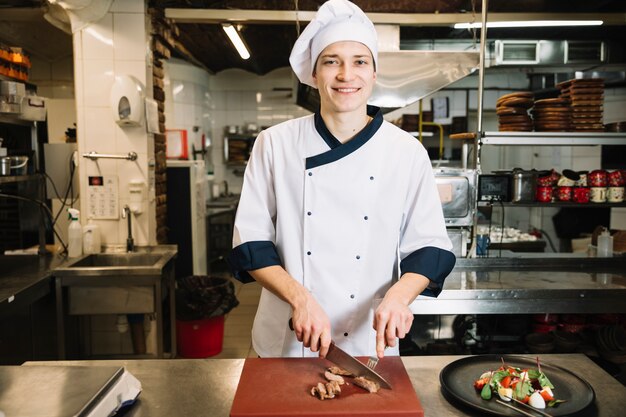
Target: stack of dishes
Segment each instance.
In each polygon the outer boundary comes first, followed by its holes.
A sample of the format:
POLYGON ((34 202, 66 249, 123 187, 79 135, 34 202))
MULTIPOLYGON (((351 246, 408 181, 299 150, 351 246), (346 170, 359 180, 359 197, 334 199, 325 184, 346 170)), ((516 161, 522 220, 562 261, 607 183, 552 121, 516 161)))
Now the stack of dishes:
POLYGON ((596 337, 596 344, 601 355, 606 359, 614 363, 626 363, 626 331, 619 325, 613 325, 601 327, 597 330, 596 337))
POLYGON ((533 111, 532 111, 535 129, 536 131, 549 132, 564 132, 573 130, 572 117, 572 113, 569 100, 562 98, 549 98, 535 101, 533 111))
POLYGON ((496 113, 498 117, 499 125, 499 131, 517 131, 528 132, 533 130, 533 122, 528 113, 528 109, 532 107, 534 102, 534 97, 533 92, 517 92, 503 95, 496 101, 496 113))
POLYGON ((604 131, 603 120, 604 79, 573 79, 557 84, 557 86, 561 91, 560 97, 564 99, 569 100, 572 111, 572 119, 573 131, 590 132, 599 132, 604 131))

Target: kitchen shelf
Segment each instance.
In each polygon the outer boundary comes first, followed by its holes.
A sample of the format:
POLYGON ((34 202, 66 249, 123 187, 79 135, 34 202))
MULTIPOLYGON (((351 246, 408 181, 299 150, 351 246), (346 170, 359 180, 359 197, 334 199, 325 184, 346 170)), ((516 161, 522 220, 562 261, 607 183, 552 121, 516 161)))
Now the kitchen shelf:
POLYGON ((37 180, 42 176, 38 175, 21 175, 17 176, 0 176, 0 184, 8 183, 12 183, 37 180))
POLYGON ((485 132, 480 141, 482 145, 499 145, 522 146, 583 146, 606 145, 626 145, 626 133, 602 132, 589 133, 579 132, 485 132))
POLYGON ((494 202, 479 202, 478 207, 487 207, 491 206, 496 207, 537 207, 544 208, 563 207, 586 208, 605 208, 626 207, 626 202, 616 203, 592 203, 560 202, 555 202, 548 203, 532 202, 528 203, 494 202))

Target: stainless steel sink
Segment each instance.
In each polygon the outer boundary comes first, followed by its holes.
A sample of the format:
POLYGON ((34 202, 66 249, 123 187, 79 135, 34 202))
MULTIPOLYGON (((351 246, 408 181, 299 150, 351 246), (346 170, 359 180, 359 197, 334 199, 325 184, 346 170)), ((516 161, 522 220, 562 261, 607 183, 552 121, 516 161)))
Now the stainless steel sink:
POLYGON ((172 245, 158 245, 160 246, 142 247, 138 247, 136 252, 127 253, 122 252, 91 254, 72 260, 53 271, 55 276, 104 275, 147 275, 160 274, 165 265, 176 255, 176 246, 172 245))
POLYGON ((125 254, 94 254, 88 255, 80 260, 70 265, 69 268, 96 267, 127 267, 131 266, 135 267, 140 266, 151 266, 157 263, 162 258, 162 254, 146 253, 129 253, 125 254))

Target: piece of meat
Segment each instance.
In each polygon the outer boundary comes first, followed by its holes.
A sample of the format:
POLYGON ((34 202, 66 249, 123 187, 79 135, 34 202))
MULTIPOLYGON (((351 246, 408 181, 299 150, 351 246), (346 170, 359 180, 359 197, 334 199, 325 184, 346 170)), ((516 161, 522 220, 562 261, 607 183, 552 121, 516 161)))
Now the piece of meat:
POLYGON ((340 375, 335 374, 329 371, 325 371, 324 375, 327 380, 330 381, 334 381, 338 383, 339 385, 343 385, 345 382, 344 378, 340 375))
POLYGON ((353 381, 355 385, 356 385, 366 390, 371 393, 376 393, 380 389, 380 385, 376 382, 370 380, 364 377, 355 377, 353 381))
POLYGON ((312 396, 319 398, 321 400, 328 399, 332 399, 342 392, 339 383, 336 381, 331 381, 326 383, 320 382, 310 390, 312 396))
POLYGON ((333 374, 337 375, 348 376, 354 376, 352 373, 341 368, 336 366, 333 366, 328 368, 328 371, 333 374))

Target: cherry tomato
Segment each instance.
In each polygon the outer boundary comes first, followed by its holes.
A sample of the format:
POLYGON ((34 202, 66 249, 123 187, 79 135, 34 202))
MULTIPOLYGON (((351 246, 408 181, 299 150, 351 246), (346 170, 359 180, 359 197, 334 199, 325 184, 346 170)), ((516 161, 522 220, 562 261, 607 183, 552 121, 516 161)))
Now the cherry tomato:
POLYGON ((511 384, 511 376, 507 376, 503 378, 500 383, 501 383, 502 387, 507 388, 509 388, 511 384))

